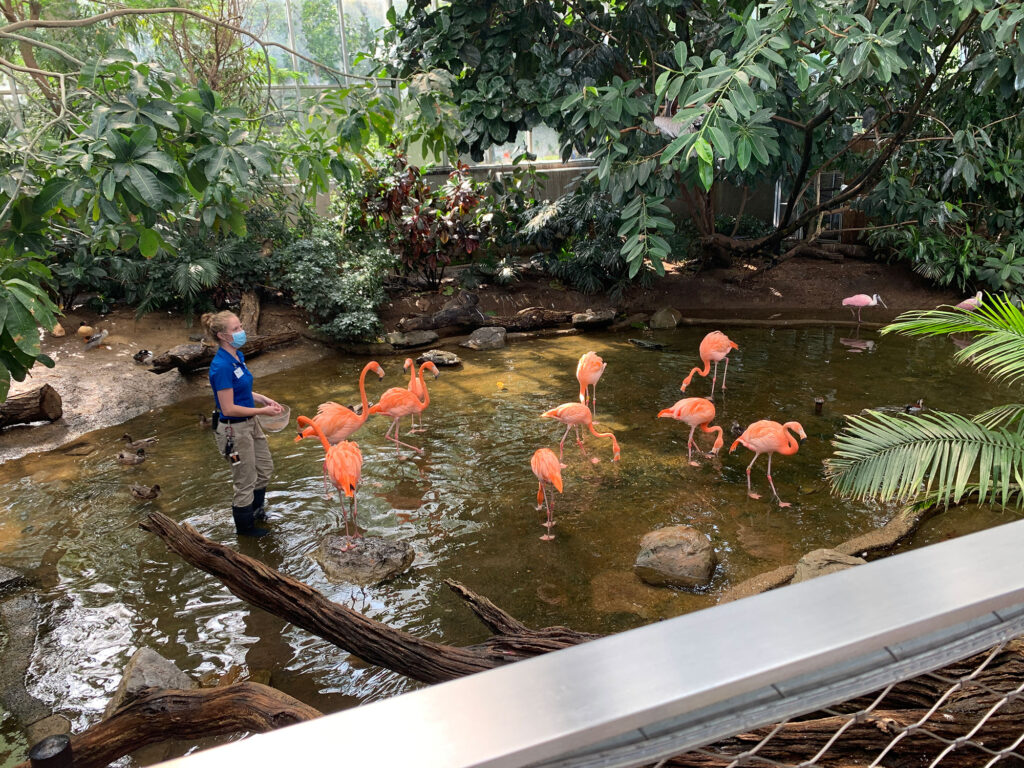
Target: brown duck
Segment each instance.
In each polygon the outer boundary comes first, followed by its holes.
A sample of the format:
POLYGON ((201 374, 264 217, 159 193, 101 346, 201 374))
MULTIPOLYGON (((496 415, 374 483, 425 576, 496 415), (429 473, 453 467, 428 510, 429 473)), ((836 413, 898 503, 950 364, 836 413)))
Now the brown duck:
POLYGON ((128 448, 136 449, 143 448, 151 448, 158 440, 158 438, 154 437, 145 438, 137 440, 133 440, 131 436, 126 433, 120 439, 126 443, 128 448))
POLYGON ((147 500, 156 499, 160 492, 160 487, 157 483, 152 486, 138 485, 131 485, 130 488, 131 494, 136 498, 142 500, 147 500))
POLYGON ((146 454, 144 449, 140 447, 133 453, 129 451, 122 451, 117 454, 117 458, 118 462, 124 465, 136 465, 140 464, 146 460, 146 454))

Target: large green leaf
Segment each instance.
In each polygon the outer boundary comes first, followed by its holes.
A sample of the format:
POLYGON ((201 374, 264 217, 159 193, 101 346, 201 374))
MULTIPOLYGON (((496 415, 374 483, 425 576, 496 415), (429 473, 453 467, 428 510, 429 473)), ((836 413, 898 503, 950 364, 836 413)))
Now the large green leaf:
POLYGON ((32 314, 12 289, 10 293, 13 299, 7 302, 8 311, 3 330, 8 334, 14 346, 23 353, 34 358, 39 352, 39 335, 36 322, 32 314))
POLYGON ((161 190, 161 186, 153 172, 140 165, 133 164, 128 167, 128 181, 139 200, 154 209, 160 209, 164 199, 161 190))
POLYGON ((64 192, 74 183, 69 178, 55 177, 48 180, 34 200, 33 208, 37 214, 42 215, 48 212, 60 203, 64 192))
POLYGON ((11 375, 1 359, 0 362, 0 402, 5 401, 10 389, 10 383, 11 375))

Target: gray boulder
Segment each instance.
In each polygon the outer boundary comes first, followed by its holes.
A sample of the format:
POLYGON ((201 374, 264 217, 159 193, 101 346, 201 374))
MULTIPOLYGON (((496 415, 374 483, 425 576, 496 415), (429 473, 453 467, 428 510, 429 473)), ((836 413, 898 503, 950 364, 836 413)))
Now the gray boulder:
POLYGON ((681 313, 673 308, 668 307, 657 310, 650 319, 649 325, 652 330, 661 329, 671 329, 676 328, 682 317, 681 313))
POLYGON ((475 350, 484 350, 501 348, 505 346, 506 333, 506 329, 502 327, 483 327, 475 330, 465 342, 462 342, 460 346, 466 347, 475 350))
POLYGON ((407 570, 414 560, 415 552, 407 542, 394 542, 375 537, 354 539, 346 536, 327 535, 311 556, 322 568, 328 580, 335 583, 350 583, 360 585, 370 585, 389 580, 407 570))
POLYGON ((439 367, 454 366, 460 365, 462 361, 457 354, 449 351, 438 349, 432 349, 419 355, 416 360, 417 366, 427 361, 432 362, 439 367))
POLYGON ((590 329, 603 328, 611 325, 614 320, 616 312, 614 309, 605 309, 599 310, 587 309, 585 312, 572 315, 572 326, 583 330, 590 329))
POLYGON ((438 341, 439 337, 435 331, 429 330, 416 330, 403 333, 397 331, 386 334, 386 341, 396 348, 409 348, 427 345, 438 341))
POLYGON ((709 583, 717 563, 717 556, 707 536, 692 527, 680 525, 668 527, 647 533, 641 541, 641 548, 634 565, 634 571, 641 580, 654 586, 699 587, 709 583))
POLYGON ((796 572, 790 583, 794 584, 855 566, 864 564, 868 561, 861 558, 847 555, 835 550, 823 548, 809 552, 800 559, 796 566, 796 572))
POLYGON ((126 665, 120 685, 109 702, 104 712, 104 718, 108 717, 118 708, 136 698, 147 688, 170 689, 190 689, 198 687, 197 683, 168 660, 150 648, 144 647, 136 651, 126 665))
POLYGON ((0 595, 9 592, 15 592, 27 586, 27 581, 24 575, 20 572, 0 565, 0 595))

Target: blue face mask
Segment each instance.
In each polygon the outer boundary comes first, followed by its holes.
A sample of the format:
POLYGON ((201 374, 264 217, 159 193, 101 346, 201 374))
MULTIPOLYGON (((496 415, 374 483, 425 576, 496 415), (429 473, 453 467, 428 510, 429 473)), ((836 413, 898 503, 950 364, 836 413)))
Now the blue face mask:
POLYGON ((236 349, 241 348, 246 343, 247 339, 246 333, 243 329, 232 333, 231 346, 236 349))

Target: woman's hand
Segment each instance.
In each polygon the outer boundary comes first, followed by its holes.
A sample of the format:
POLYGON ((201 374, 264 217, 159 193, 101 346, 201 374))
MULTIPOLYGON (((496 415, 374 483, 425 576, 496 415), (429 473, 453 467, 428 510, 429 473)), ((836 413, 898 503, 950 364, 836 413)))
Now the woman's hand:
POLYGON ((268 405, 258 409, 261 414, 270 416, 277 415, 283 412, 282 406, 278 403, 274 401, 270 401, 268 405))

